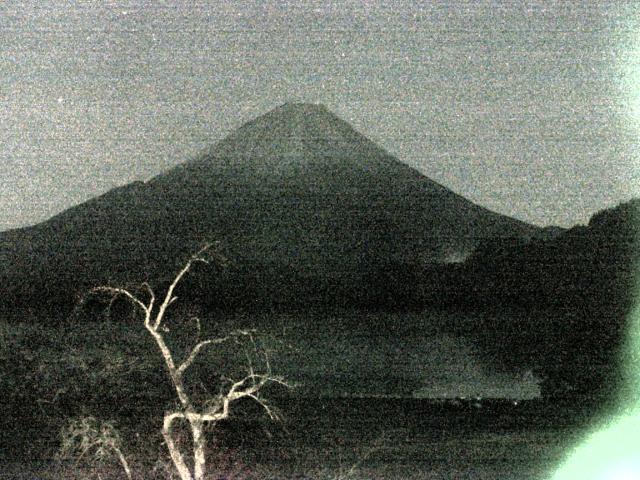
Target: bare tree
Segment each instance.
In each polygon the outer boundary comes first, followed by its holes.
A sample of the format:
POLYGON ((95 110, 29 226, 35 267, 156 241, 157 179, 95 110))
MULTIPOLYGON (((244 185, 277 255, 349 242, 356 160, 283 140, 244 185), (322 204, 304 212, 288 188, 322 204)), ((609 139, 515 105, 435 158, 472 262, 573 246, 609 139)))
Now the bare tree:
POLYGON ((231 403, 244 398, 249 398, 261 405, 269 416, 275 419, 277 414, 259 395, 262 388, 269 383, 277 383, 287 386, 283 379, 272 375, 268 352, 264 349, 258 349, 254 340, 255 330, 236 330, 223 337, 198 340, 181 361, 177 361, 174 354, 167 345, 164 335, 168 330, 163 323, 168 309, 177 299, 173 292, 195 263, 210 263, 203 255, 212 247, 207 243, 202 249, 192 256, 174 278, 161 301, 157 301, 155 293, 148 283, 143 284, 146 299, 140 298, 127 289, 104 286, 95 288, 91 291, 107 293, 114 299, 119 296, 123 296, 135 305, 144 314, 144 326, 154 340, 164 361, 171 382, 179 403, 179 408, 165 413, 163 422, 162 433, 172 461, 179 474, 181 480, 203 480, 206 470, 206 440, 204 426, 229 418, 231 403), (259 368, 249 358, 246 372, 241 379, 226 379, 220 393, 196 404, 186 387, 185 374, 205 348, 231 341, 247 340, 256 350, 260 350, 261 361, 259 368), (176 421, 183 421, 188 424, 192 438, 193 469, 190 468, 174 436, 173 426, 176 421))

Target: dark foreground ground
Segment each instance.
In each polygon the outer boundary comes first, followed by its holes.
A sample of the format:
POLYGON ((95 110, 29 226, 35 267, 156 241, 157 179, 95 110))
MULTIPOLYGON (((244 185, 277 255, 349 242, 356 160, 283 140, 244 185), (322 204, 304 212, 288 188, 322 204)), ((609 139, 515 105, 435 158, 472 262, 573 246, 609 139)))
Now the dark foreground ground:
MULTIPOLYGON (((445 405, 425 399, 290 399, 277 402, 285 419, 275 424, 260 417, 249 408, 247 413, 211 433, 210 479, 272 479, 279 478, 312 479, 435 479, 519 480, 548 478, 593 421, 593 417, 582 408, 553 405, 539 401, 523 402, 516 406, 507 402, 499 403, 445 405)), ((125 478, 115 463, 107 462, 94 469, 87 469, 84 461, 77 464, 61 463, 43 455, 39 458, 5 459, 0 465, 0 478, 4 479, 125 478)), ((136 454, 133 463, 139 478, 167 479, 172 477, 156 465, 154 474, 152 466, 158 457, 167 458, 157 432, 133 423, 123 427, 125 444, 130 451, 147 452, 136 454)))

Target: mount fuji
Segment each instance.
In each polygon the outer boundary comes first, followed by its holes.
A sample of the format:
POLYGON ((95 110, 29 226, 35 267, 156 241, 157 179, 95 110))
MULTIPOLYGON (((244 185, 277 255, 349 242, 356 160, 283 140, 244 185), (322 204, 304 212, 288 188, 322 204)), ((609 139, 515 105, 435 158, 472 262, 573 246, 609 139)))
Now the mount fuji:
POLYGON ((466 258, 480 244, 506 238, 528 239, 539 234, 542 229, 476 205, 398 160, 320 104, 287 103, 241 126, 197 158, 143 182, 128 184, 67 210, 36 226, 0 233, 1 295, 14 304, 46 299, 69 302, 78 291, 96 283, 152 281, 170 277, 179 264, 205 240, 220 240, 223 252, 231 261, 231 268, 221 274, 217 271, 204 280, 207 295, 231 304, 251 303, 253 297, 277 296, 280 303, 300 302, 308 295, 368 302, 386 288, 401 290, 402 273, 466 258))

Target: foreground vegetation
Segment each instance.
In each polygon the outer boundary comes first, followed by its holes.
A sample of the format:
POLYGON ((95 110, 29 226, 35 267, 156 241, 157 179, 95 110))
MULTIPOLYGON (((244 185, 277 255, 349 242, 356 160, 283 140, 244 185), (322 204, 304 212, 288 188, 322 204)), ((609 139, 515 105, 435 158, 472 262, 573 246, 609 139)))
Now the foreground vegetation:
MULTIPOLYGON (((285 419, 277 424, 270 421, 251 402, 241 403, 233 416, 208 433, 213 440, 208 455, 211 467, 210 478, 319 478, 404 478, 445 479, 454 478, 503 479, 543 478, 544 473, 560 462, 564 452, 581 430, 587 426, 594 413, 587 404, 573 411, 540 401, 528 402, 508 411, 450 410, 425 400, 371 398, 330 400, 298 398, 309 393, 304 384, 292 392, 276 388, 268 393, 285 419)), ((3 414, 0 429, 2 470, 8 474, 29 473, 25 478, 87 478, 88 473, 100 473, 102 478, 125 478, 115 457, 105 458, 96 471, 81 462, 54 461, 62 443, 60 434, 71 419, 88 416, 111 421, 122 439, 122 447, 136 472, 145 472, 145 478, 170 478, 167 452, 162 443, 161 420, 167 406, 173 405, 174 395, 152 340, 124 305, 114 305, 111 318, 101 315, 98 321, 74 320, 47 326, 47 322, 0 322, 1 387, 5 393, 0 399, 3 414), (31 459, 30 464, 16 463, 18 459, 31 459)), ((206 358, 193 364, 192 384, 197 394, 207 394, 200 385, 210 378, 212 365, 219 365, 240 354, 230 345, 207 352, 206 358)), ((312 336, 322 329, 339 338, 341 329, 357 338, 361 333, 356 323, 364 321, 354 312, 345 312, 322 325, 317 317, 302 335, 312 336)), ((371 312, 365 322, 379 324, 382 332, 390 325, 404 324, 408 331, 419 327, 426 314, 396 314, 371 312)), ((175 327, 172 347, 187 349, 195 325, 186 321, 182 329, 175 327)), ((260 327, 296 321, 280 314, 254 319, 260 327)), ((249 320, 240 315, 222 319, 223 324, 241 328, 249 320)), ((206 335, 220 334, 215 325, 209 325, 206 335)), ((450 318, 443 314, 438 321, 445 322, 450 318)))
MULTIPOLYGON (((352 479, 386 479, 399 478, 416 479, 541 480, 560 463, 579 435, 575 425, 569 425, 569 417, 553 416, 554 411, 547 406, 532 404, 523 406, 530 411, 505 413, 481 420, 478 411, 453 412, 417 401, 394 406, 392 401, 366 400, 327 400, 314 401, 294 401, 280 404, 284 410, 290 412, 282 425, 248 422, 245 427, 248 431, 243 439, 233 435, 216 439, 211 451, 209 479, 316 479, 321 480, 352 479), (539 420, 522 421, 518 415, 539 420)), ((85 464, 46 461, 3 465, 4 472, 31 473, 26 478, 59 479, 90 478, 99 472, 102 478, 124 479, 116 459, 112 458, 90 468, 85 464)), ((133 467, 138 472, 145 472, 144 479, 171 479, 162 461, 148 452, 148 459, 137 453, 133 467)), ((135 435, 122 435, 130 454, 135 435)))

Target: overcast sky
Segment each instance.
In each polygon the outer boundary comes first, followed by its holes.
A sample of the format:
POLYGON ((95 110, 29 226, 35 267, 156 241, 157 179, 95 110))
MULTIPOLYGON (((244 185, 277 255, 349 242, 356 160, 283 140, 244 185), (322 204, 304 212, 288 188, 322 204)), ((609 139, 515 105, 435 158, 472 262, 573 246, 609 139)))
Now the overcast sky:
POLYGON ((114 187, 150 177, 192 157, 242 123, 289 100, 321 102, 406 163, 479 204, 539 225, 584 223, 593 212, 640 194, 640 1, 473 2, 357 1, 153 2, 10 0, 0 3, 0 230, 32 224, 114 187))

